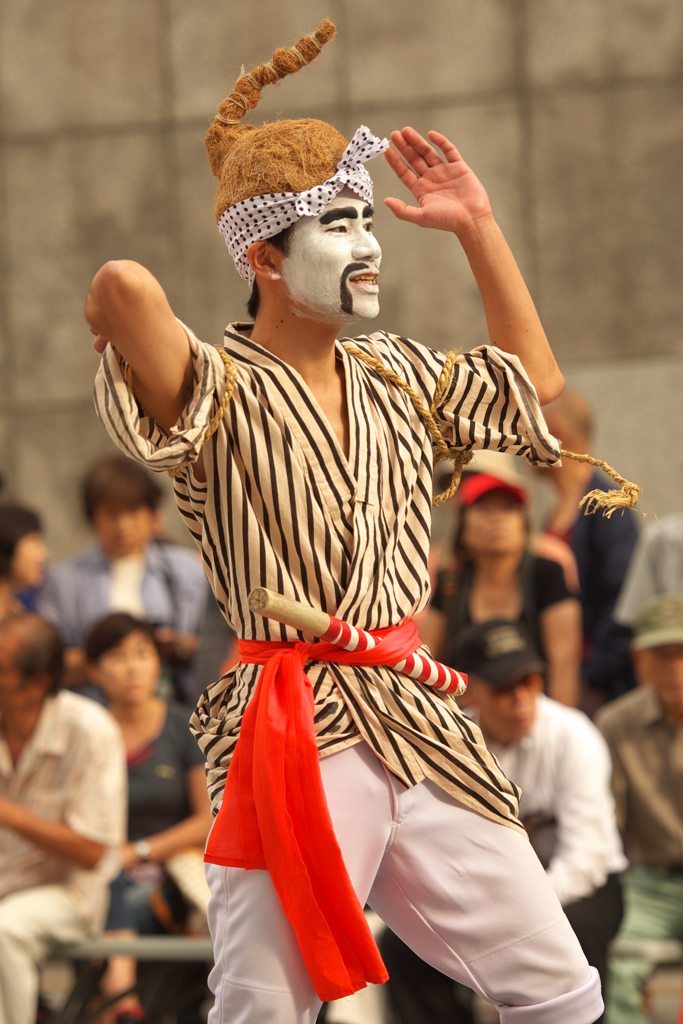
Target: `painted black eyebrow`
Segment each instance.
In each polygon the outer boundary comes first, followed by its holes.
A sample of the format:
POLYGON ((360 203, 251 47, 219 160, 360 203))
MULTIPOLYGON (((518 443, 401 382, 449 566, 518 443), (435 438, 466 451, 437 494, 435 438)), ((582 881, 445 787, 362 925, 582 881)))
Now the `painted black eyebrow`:
MULTIPOLYGON (((328 224, 338 219, 357 219, 357 212, 355 208, 349 207, 347 208, 339 208, 324 214, 320 217, 320 223, 324 225, 328 224)), ((362 216, 363 219, 373 218, 375 210, 372 206, 368 205, 363 209, 362 216)))
POLYGON ((325 225, 339 219, 357 219, 358 216, 356 208, 352 207, 348 207, 346 208, 337 208, 329 211, 320 217, 320 223, 325 225))

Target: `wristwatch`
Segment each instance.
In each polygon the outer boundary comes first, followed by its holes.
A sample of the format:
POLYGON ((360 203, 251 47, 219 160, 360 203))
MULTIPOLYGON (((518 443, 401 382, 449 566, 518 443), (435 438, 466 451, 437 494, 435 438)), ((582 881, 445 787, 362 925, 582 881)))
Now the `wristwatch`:
POLYGON ((140 861, 146 861, 150 860, 152 853, 152 848, 148 839, 140 839, 132 844, 134 852, 140 861))

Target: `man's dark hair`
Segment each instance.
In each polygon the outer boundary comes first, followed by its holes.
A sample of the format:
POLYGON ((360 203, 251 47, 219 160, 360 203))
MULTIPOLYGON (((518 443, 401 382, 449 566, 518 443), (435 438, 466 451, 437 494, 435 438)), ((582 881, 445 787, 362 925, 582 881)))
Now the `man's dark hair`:
POLYGON ((31 510, 18 505, 5 504, 0 506, 0 579, 8 579, 11 574, 11 566, 17 544, 27 534, 41 532, 41 522, 36 513, 31 510))
POLYGON ((21 642, 14 656, 14 665, 20 671, 23 681, 27 682, 37 675, 47 675, 52 681, 47 693, 56 693, 60 689, 62 672, 62 644, 56 628, 47 620, 35 614, 6 619, 0 626, 0 631, 16 630, 20 634, 21 642))
MULTIPOLYGON (((272 245, 286 256, 288 253, 291 240, 292 229, 294 226, 293 224, 278 234, 267 239, 272 245)), ((247 313, 251 320, 255 320, 258 311, 260 299, 257 281, 255 279, 252 288, 252 292, 247 304, 247 313)))
POLYGON ((86 640, 85 649, 89 661, 95 663, 106 653, 116 647, 133 632, 142 632, 154 643, 154 632, 151 624, 125 613, 113 613, 100 620, 91 630, 86 640))
POLYGON ((92 523, 97 509, 103 505, 111 505, 130 510, 146 507, 153 512, 158 509, 163 496, 160 487, 146 471, 136 463, 122 456, 114 455, 98 461, 88 472, 83 480, 82 491, 85 514, 92 523))

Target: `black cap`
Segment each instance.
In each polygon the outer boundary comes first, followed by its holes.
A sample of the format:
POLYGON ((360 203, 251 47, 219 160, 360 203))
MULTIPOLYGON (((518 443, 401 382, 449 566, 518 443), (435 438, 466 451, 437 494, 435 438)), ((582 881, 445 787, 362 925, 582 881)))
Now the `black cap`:
POLYGON ((455 650, 455 662, 462 671, 478 676, 494 687, 500 689, 510 688, 523 677, 533 672, 544 673, 547 667, 526 628, 522 623, 498 619, 466 626, 460 633, 455 650))

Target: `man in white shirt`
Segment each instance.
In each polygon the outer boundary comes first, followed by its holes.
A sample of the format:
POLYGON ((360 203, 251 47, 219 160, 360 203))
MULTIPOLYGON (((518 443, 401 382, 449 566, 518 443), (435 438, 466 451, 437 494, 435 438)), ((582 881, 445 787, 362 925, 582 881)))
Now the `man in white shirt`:
POLYGON ((81 940, 102 925, 108 902, 108 882, 115 869, 111 852, 125 840, 126 786, 125 751, 119 728, 109 713, 92 701, 69 692, 58 692, 62 648, 54 626, 34 614, 0 622, 0 1024, 34 1024, 38 993, 38 964, 54 947, 81 940))
MULTIPOLYGON (((467 700, 470 715, 481 728, 489 750, 495 755, 508 778, 521 788, 520 817, 590 964, 597 968, 605 985, 607 945, 617 932, 623 911, 619 875, 628 866, 617 827, 611 784, 612 765, 608 747, 600 732, 583 713, 558 703, 543 694, 545 666, 522 623, 496 620, 470 626, 462 632, 458 648, 457 667, 469 673, 467 700)), ((394 986, 392 996, 401 1024, 437 1024, 467 1020, 470 1012, 462 1008, 462 994, 453 991, 452 983, 430 967, 409 962, 408 950, 389 933, 380 945, 394 986), (395 991, 410 984, 410 993, 395 991), (444 989, 437 1006, 439 987, 444 989)))

